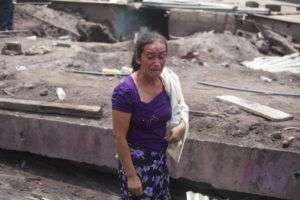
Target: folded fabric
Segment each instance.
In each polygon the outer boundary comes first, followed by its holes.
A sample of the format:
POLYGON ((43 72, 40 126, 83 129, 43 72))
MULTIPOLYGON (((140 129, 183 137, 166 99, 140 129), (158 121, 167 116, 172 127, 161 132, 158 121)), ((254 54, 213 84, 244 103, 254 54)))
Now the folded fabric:
POLYGON ((178 76, 170 69, 166 67, 165 67, 161 75, 161 78, 166 91, 170 98, 171 103, 172 113, 171 119, 168 123, 168 127, 172 128, 178 125, 183 121, 185 124, 185 130, 183 138, 178 142, 173 144, 168 145, 167 153, 177 162, 179 162, 181 157, 185 142, 188 135, 189 125, 189 109, 184 100, 183 96, 180 82, 178 76))

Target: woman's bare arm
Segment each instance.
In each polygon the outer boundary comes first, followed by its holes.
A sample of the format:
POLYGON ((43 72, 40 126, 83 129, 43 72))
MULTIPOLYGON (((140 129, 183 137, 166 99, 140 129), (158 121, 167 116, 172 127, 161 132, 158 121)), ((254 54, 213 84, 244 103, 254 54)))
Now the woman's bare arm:
POLYGON ((114 139, 118 155, 128 180, 128 187, 129 191, 138 196, 138 195, 142 195, 142 187, 141 182, 137 174, 135 169, 130 155, 130 151, 126 138, 128 130, 131 117, 131 114, 114 110, 112 111, 113 125, 114 139))

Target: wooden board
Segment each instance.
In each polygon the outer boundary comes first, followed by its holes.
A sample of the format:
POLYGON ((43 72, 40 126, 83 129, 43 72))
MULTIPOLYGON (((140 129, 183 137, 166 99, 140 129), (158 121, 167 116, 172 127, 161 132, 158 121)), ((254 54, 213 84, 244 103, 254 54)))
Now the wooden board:
POLYGON ((51 102, 47 102, 28 100, 17 99, 7 98, 0 98, 0 109, 19 111, 32 112, 32 113, 55 114, 71 116, 80 117, 92 118, 96 118, 98 119, 102 117, 102 108, 99 106, 76 105, 72 104, 62 103, 51 102))
POLYGON ((293 118, 293 116, 291 115, 267 106, 259 104, 260 103, 253 102, 233 96, 229 95, 225 95, 221 96, 217 96, 216 98, 221 100, 238 106, 242 109, 252 113, 268 119, 272 121, 284 121, 289 120, 293 118))

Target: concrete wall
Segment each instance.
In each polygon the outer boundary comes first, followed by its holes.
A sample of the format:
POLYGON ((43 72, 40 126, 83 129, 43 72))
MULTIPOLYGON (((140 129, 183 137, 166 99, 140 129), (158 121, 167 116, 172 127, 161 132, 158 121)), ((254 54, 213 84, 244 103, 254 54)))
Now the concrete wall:
POLYGON ((164 17, 165 11, 164 10, 142 9, 137 10, 124 5, 111 4, 89 3, 68 2, 54 1, 50 7, 60 10, 72 10, 72 12, 79 12, 86 20, 98 23, 102 23, 108 26, 116 37, 121 40, 125 40, 129 38, 133 38, 133 34, 138 31, 141 27, 145 26, 150 27, 155 30, 159 30, 162 34, 166 36, 168 35, 167 24, 167 18, 164 17))
POLYGON ((265 18, 256 16, 251 16, 258 24, 265 25, 268 27, 269 27, 275 32, 280 33, 284 35, 292 37, 295 42, 300 42, 300 23, 294 23, 288 22, 272 19, 265 18))
MULTIPOLYGON (((172 160, 169 160, 169 165, 171 176, 175 178, 182 177, 192 181, 209 183, 219 189, 250 193, 288 199, 292 199, 296 200, 300 195, 300 152, 281 151, 274 149, 268 149, 238 146, 234 144, 223 143, 222 141, 215 141, 210 138, 193 139, 193 132, 190 137, 188 139, 183 154, 182 160, 179 165, 175 164, 172 160)), ((114 168, 117 168, 117 161, 114 157, 114 147, 111 127, 100 126, 101 122, 95 121, 90 122, 74 119, 70 119, 16 113, 5 111, 0 111, 0 148, 13 150, 24 151, 56 158, 60 158, 114 168)))
POLYGON ((215 30, 217 32, 222 32, 226 30, 233 32, 235 31, 235 15, 232 13, 220 12, 204 11, 182 10, 171 10, 169 17, 169 35, 174 36, 180 37, 190 35, 196 32, 205 31, 215 30))

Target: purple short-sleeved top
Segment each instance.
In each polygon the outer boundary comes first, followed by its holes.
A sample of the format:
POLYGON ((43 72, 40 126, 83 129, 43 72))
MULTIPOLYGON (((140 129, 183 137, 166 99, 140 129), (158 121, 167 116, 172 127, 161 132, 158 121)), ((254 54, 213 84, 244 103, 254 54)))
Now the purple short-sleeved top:
POLYGON ((167 121, 169 121, 171 117, 171 109, 170 100, 165 90, 164 90, 150 101, 151 102, 146 103, 141 101, 139 94, 133 79, 130 75, 114 89, 112 97, 112 109, 132 114, 127 135, 127 140, 130 145, 146 150, 160 152, 165 151, 167 147, 167 143, 164 138, 166 133, 166 127, 167 121))

